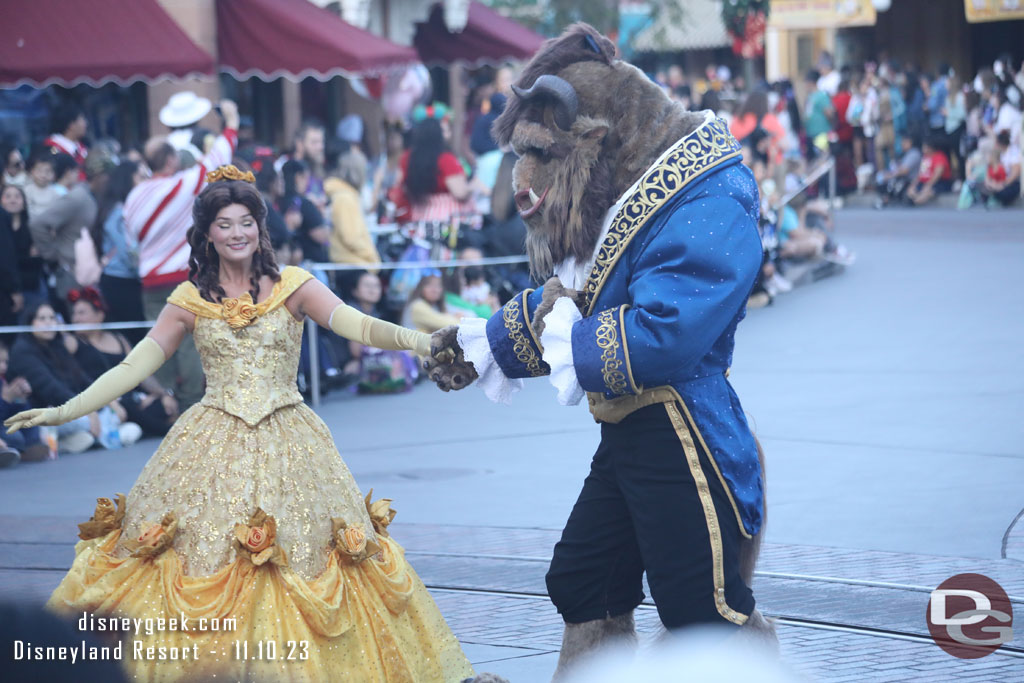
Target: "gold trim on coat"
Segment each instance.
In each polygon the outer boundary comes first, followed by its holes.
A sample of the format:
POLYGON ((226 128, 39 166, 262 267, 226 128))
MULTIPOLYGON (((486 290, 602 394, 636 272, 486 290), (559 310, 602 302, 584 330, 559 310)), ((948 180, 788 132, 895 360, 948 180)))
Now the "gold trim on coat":
POLYGON ((753 538, 743 524, 742 517, 729 485, 724 478, 712 452, 707 445, 685 402, 675 388, 669 385, 665 385, 648 389, 644 389, 635 395, 627 395, 610 399, 598 392, 588 392, 589 409, 596 422, 618 423, 637 410, 654 404, 676 402, 681 406, 686 422, 691 428, 708 457, 733 509, 741 535, 748 539, 753 538))
POLYGON ((691 415, 685 402, 680 397, 679 401, 684 413, 687 423, 691 426, 693 431, 704 450, 708 455, 710 461, 724 489, 734 511, 741 534, 747 539, 754 537, 745 529, 740 512, 734 498, 731 490, 724 478, 713 456, 704 439, 696 422, 691 415))
POLYGON ((658 210, 691 182, 726 161, 741 156, 739 144, 729 132, 727 124, 722 119, 715 119, 678 141, 664 160, 646 171, 637 188, 618 211, 606 236, 600 246, 592 269, 583 289, 585 297, 584 316, 591 315, 596 301, 609 275, 635 235, 658 210))
POLYGON ((713 576, 714 588, 713 599, 717 610, 723 618, 742 627, 749 617, 734 610, 727 603, 725 593, 725 583, 724 560, 719 522, 711 495, 709 486, 699 461, 699 455, 689 430, 675 403, 664 403, 669 417, 683 446, 688 466, 696 485, 704 513, 710 540, 713 563, 713 576))
POLYGON ((595 331, 595 344, 601 352, 600 360, 603 364, 601 370, 603 381, 607 390, 616 395, 626 394, 627 386, 626 374, 620 369, 623 365, 623 361, 618 358, 620 349, 619 332, 616 328, 616 322, 612 308, 599 313, 597 317, 600 324, 595 331))
POLYGON ((625 304, 619 308, 619 325, 620 335, 622 339, 623 352, 626 368, 626 377, 634 394, 638 394, 643 391, 643 387, 636 382, 633 376, 631 366, 627 337, 625 331, 624 312, 632 306, 625 304))
MULTIPOLYGON (((503 319, 509 338, 513 344, 513 351, 518 361, 524 365, 533 377, 542 376, 544 373, 540 365, 541 360, 523 332, 524 323, 519 320, 521 312, 519 299, 511 299, 503 308, 503 319)), ((521 317, 526 317, 524 312, 521 317)))
POLYGON ((543 347, 538 336, 534 331, 529 313, 528 303, 527 299, 529 294, 536 290, 532 288, 522 291, 522 305, 523 315, 527 329, 536 346, 543 354, 543 347))

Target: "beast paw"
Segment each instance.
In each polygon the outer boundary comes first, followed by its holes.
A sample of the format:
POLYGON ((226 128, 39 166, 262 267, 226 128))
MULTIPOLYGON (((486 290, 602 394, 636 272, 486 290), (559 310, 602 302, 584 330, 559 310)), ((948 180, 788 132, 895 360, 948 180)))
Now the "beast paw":
POLYGON ((565 287, 556 275, 545 282, 542 294, 542 299, 535 311, 532 326, 535 334, 540 337, 544 328, 544 317, 552 310, 555 303, 559 298, 566 297, 570 298, 577 307, 582 309, 584 301, 584 294, 577 290, 565 287))
POLYGON ((433 333, 431 341, 431 356, 424 361, 424 368, 430 380, 434 382, 442 391, 460 390, 472 383, 478 376, 474 366, 464 358, 463 352, 457 341, 457 326, 450 326, 433 333))

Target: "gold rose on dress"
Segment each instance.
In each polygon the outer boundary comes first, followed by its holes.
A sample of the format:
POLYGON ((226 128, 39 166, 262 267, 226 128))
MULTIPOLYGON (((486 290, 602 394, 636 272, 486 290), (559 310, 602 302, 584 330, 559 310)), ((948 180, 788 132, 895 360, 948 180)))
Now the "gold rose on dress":
POLYGON ((236 330, 244 327, 248 325, 256 318, 258 310, 254 303, 250 293, 246 292, 241 296, 237 298, 226 298, 222 300, 222 316, 232 329, 236 330))
POLYGON ((287 565, 287 559, 284 550, 275 544, 276 538, 276 519, 258 508, 246 524, 236 524, 234 531, 236 551, 238 555, 251 561, 253 565, 260 566, 268 562, 283 566, 287 565))
POLYGON ((93 515, 89 521, 78 524, 79 530, 79 538, 83 540, 89 540, 107 535, 114 530, 120 528, 125 514, 126 499, 124 494, 118 493, 116 497, 116 503, 108 498, 98 498, 96 507, 93 515))
POLYGON ((391 509, 392 499, 380 499, 371 503, 373 489, 371 489, 365 498, 365 505, 375 533, 379 536, 388 537, 387 528, 393 520, 398 511, 391 509))
POLYGON ((137 538, 125 542, 126 547, 132 550, 131 556, 138 558, 153 558, 163 552, 171 546, 178 526, 178 521, 174 512, 169 512, 157 523, 148 524, 137 538))
POLYGON ((382 548, 377 543, 367 538, 365 530, 361 524, 348 525, 342 518, 332 518, 332 538, 331 545, 338 553, 340 558, 354 564, 361 563, 370 557, 382 552, 382 548))

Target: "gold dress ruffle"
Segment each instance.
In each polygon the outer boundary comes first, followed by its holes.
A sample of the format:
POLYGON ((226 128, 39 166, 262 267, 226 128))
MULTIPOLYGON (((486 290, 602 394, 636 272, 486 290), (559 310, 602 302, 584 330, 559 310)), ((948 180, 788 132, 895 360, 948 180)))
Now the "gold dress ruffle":
POLYGON ((259 310, 240 326, 228 319, 239 306, 221 306, 202 300, 191 283, 180 286, 168 301, 196 313, 195 338, 207 377, 207 396, 178 419, 126 497, 123 519, 103 535, 78 542, 73 565, 47 603, 52 610, 80 614, 83 610, 136 618, 187 618, 190 631, 161 630, 125 637, 122 660, 132 676, 147 681, 213 680, 409 682, 455 682, 474 674, 460 647, 399 545, 383 531, 376 533, 366 505, 325 424, 304 404, 294 385, 303 328, 283 304, 287 296, 311 276, 303 270, 287 267, 268 300, 252 305, 259 310), (276 521, 275 543, 285 561, 256 564, 235 539, 235 525, 245 524, 259 508, 276 521), (137 539, 171 513, 177 522, 167 550, 139 557, 137 539), (366 558, 341 552, 333 533, 338 519, 365 532, 368 547, 381 550, 366 558), (150 646, 190 657, 179 661, 147 658, 150 646), (197 631, 201 618, 209 625, 234 617, 235 627, 197 631), (266 658, 272 647, 277 658, 266 658))

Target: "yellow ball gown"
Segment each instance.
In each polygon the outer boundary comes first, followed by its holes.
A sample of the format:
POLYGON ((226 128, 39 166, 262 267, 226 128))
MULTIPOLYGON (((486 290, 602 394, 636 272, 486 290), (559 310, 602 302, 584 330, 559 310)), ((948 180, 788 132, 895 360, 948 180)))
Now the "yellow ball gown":
POLYGON ((167 301, 197 314, 194 335, 208 383, 205 397, 178 419, 125 498, 100 500, 92 520, 82 525, 73 565, 47 603, 49 609, 78 616, 84 611, 144 619, 178 619, 123 640, 123 661, 131 676, 145 681, 223 680, 451 683, 473 675, 472 668, 426 589, 385 529, 393 516, 388 501, 365 502, 323 421, 303 403, 295 384, 303 327, 282 304, 311 274, 289 266, 267 300, 254 305, 248 296, 215 304, 203 300, 190 282, 180 285, 167 301))

